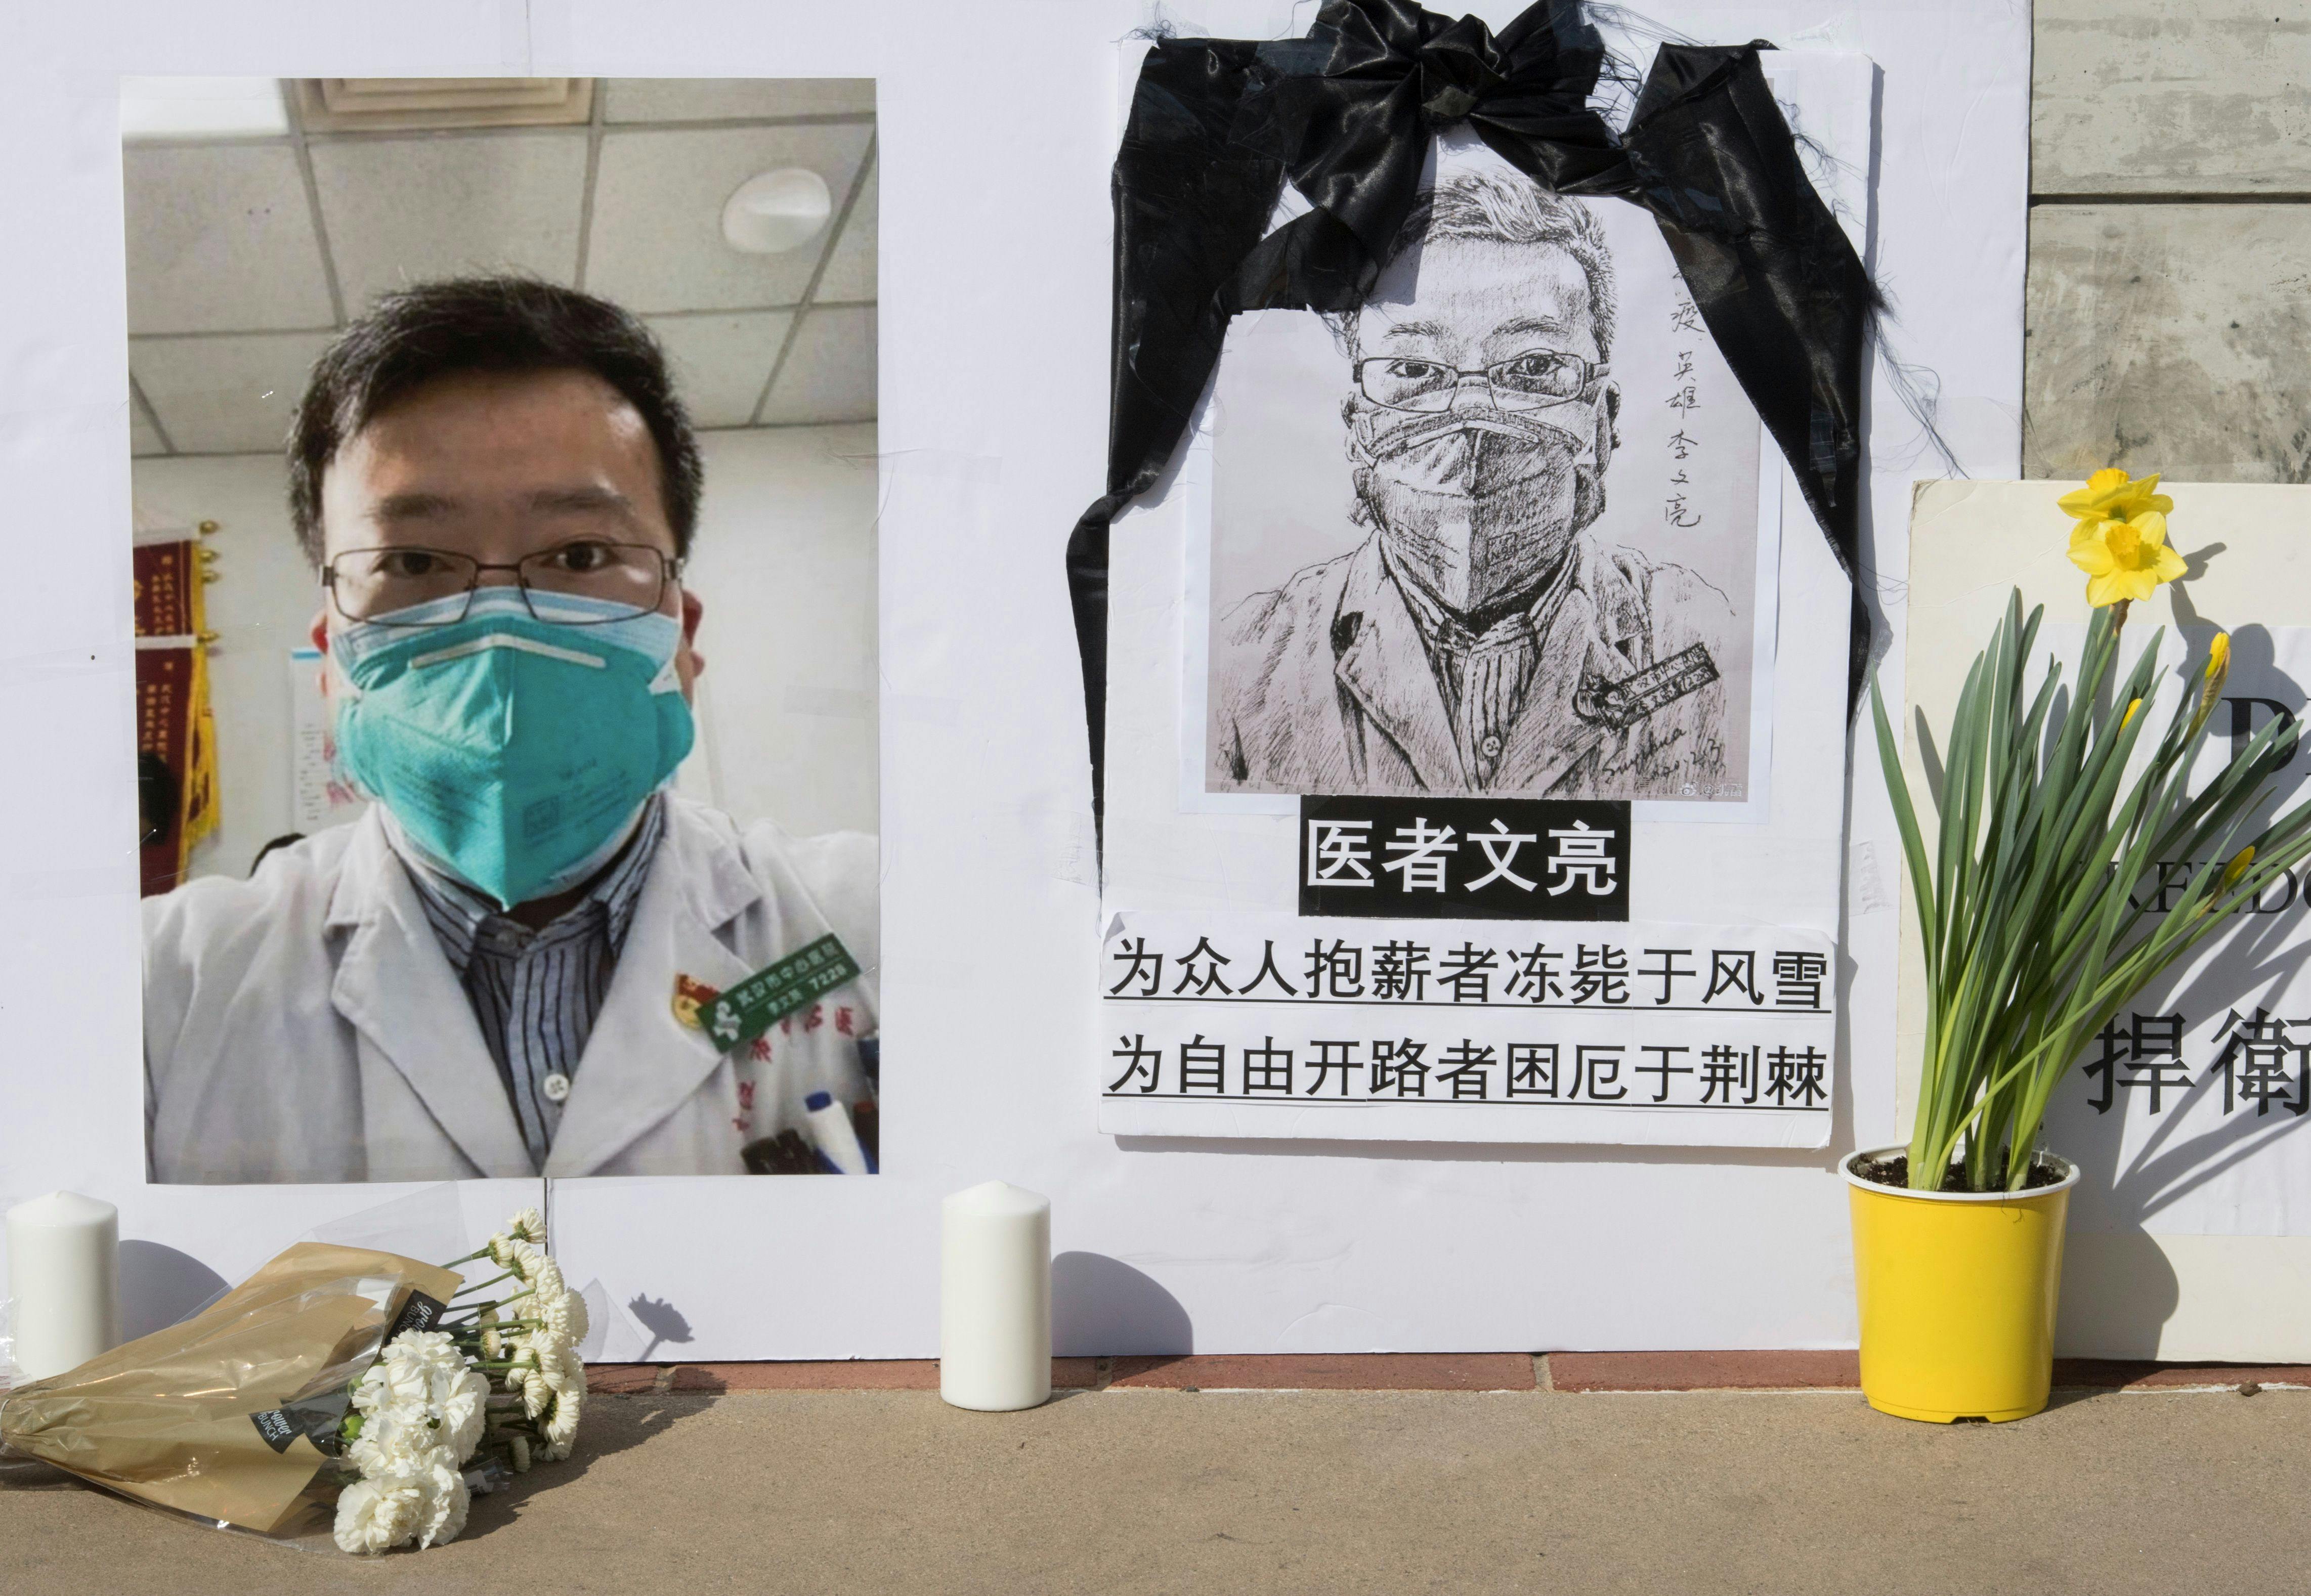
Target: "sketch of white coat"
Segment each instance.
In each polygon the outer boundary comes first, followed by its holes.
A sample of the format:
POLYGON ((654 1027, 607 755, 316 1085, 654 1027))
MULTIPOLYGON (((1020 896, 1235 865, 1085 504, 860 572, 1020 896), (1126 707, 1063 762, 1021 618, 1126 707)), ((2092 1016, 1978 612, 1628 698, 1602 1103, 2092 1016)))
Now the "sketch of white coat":
POLYGON ((162 1182, 431 1181, 489 1176, 745 1173, 744 1146, 803 1122, 803 1096, 822 1088, 848 1103, 867 1095, 855 1042, 876 1033, 878 967, 876 841, 856 833, 795 841, 765 821, 742 830, 721 813, 669 794, 666 826, 542 1172, 534 1165, 471 1007, 375 812, 270 854, 249 879, 203 878, 144 903, 146 1108, 151 1178, 162 1182), (728 1055, 675 1016, 676 975, 723 990, 833 930, 863 972, 790 1024, 728 1055))
POLYGON ((1229 610, 1214 641, 1217 720, 1213 728, 1212 789, 1309 794, 1504 792, 1539 798, 1713 797, 1725 776, 1725 684, 1714 681, 1620 728, 1582 711, 1599 686, 1624 680, 1700 642, 1716 662, 1726 660, 1734 621, 1725 597, 1682 566, 1653 563, 1634 549, 1602 545, 1587 531, 1575 535, 1565 569, 1533 607, 1539 657, 1520 708, 1497 748, 1461 749, 1420 630, 1373 535, 1354 552, 1297 572, 1281 589, 1251 596, 1229 610))

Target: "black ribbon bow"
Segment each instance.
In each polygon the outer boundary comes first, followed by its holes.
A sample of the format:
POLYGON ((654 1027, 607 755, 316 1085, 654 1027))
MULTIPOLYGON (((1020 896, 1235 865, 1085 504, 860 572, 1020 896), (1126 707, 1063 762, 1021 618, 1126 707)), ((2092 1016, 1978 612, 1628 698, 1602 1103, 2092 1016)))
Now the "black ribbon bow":
MULTIPOLYGON (((1576 0, 1540 0, 1496 36, 1476 17, 1449 20, 1407 0, 1331 0, 1304 39, 1163 39, 1144 62, 1114 171, 1115 301, 1107 491, 1080 519, 1068 544, 1067 569, 1083 667, 1096 820, 1103 813, 1107 584, 1111 521, 1167 467, 1217 364, 1231 317, 1254 308, 1350 309, 1371 289, 1415 205, 1431 135, 1461 122, 1511 164, 1560 193, 1624 197, 1653 214, 1707 327, 1783 453, 1849 580, 1859 570, 1862 372, 1876 292, 1844 232, 1811 187, 1758 61, 1763 46, 1661 46, 1621 139, 1589 105, 1607 54, 1576 0), (1313 208, 1269 235, 1266 227, 1287 179, 1313 208)), ((1870 620, 1857 591, 1853 603, 1849 693, 1857 694, 1869 652, 1870 620)))

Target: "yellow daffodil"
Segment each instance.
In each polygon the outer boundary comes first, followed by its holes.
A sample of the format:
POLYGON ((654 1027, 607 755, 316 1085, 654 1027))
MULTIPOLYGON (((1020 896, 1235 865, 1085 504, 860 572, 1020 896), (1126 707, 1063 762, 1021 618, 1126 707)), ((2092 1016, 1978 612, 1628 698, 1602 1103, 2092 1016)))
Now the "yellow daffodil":
POLYGON ((2080 520, 2073 529, 2068 553, 2072 563, 2089 576, 2087 595, 2089 605, 2098 608, 2116 602, 2150 599, 2158 586, 2184 575, 2186 563, 2166 545, 2165 514, 2158 510, 2144 510, 2125 519, 2080 520))
POLYGON ((2123 468, 2110 467, 2093 473, 2084 487, 2059 499, 2058 507, 2067 515, 2085 520, 2130 520, 2144 511, 2155 511, 2162 515, 2173 511, 2172 497, 2156 493, 2159 474, 2132 481, 2123 468))

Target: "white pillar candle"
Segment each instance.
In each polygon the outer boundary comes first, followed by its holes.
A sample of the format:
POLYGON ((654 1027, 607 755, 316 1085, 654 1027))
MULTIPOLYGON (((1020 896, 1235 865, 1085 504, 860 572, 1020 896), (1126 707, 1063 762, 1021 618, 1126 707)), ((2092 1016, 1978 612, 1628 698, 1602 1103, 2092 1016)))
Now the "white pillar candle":
POLYGON ((948 1404, 985 1412, 1033 1408, 1051 1395, 1050 1203, 1045 1197, 999 1182, 989 1182, 946 1198, 943 1210, 940 1392, 948 1404))
POLYGON ((14 1362, 22 1379, 38 1380, 67 1372, 113 1347, 118 1339, 118 1211, 114 1205, 70 1192, 59 1191, 16 1205, 6 1212, 10 1293, 14 1304, 14 1362))

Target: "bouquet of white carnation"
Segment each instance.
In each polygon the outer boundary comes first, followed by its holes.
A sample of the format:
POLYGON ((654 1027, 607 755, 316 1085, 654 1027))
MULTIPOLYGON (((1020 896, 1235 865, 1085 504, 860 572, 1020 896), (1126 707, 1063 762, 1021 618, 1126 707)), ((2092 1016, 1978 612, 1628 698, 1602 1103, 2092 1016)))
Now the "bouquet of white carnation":
POLYGON ((458 1293, 449 1312, 431 1329, 405 1330, 391 1340, 350 1395, 353 1412, 343 1421, 344 1457, 361 1475, 338 1497, 334 1538, 348 1552, 375 1554, 413 1540, 422 1548, 453 1539, 463 1528, 472 1491, 490 1488, 508 1467, 516 1473, 569 1456, 583 1406, 586 1372, 576 1349, 589 1328, 582 1297, 567 1287, 559 1269, 542 1249, 545 1229, 536 1209, 523 1209, 482 1249, 448 1267, 485 1260, 504 1272, 458 1293), (463 1301, 502 1284, 506 1294, 486 1301, 463 1301))
POLYGON ((194 1319, 117 1347, 75 1370, 0 1395, 0 1445, 44 1460, 127 1496, 268 1535, 295 1534, 335 1500, 334 1540, 348 1553, 373 1554, 409 1543, 426 1548, 453 1539, 464 1527, 471 1497, 540 1462, 569 1456, 584 1404, 585 1371, 576 1348, 588 1331, 586 1306, 544 1251, 545 1228, 536 1210, 524 1210, 477 1252, 440 1267, 375 1251, 309 1243, 291 1248, 194 1319), (501 1273, 461 1290, 457 1267, 485 1259, 501 1273))

